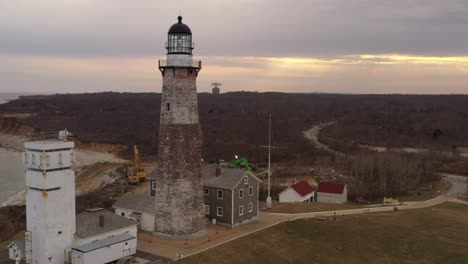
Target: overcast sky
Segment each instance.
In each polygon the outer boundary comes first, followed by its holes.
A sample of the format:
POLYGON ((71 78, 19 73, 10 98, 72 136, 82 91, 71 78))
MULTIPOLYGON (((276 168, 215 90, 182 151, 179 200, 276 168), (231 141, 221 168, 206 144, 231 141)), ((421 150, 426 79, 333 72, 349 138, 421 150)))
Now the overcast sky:
POLYGON ((70 93, 102 91, 161 92, 161 76, 156 66, 157 60, 165 55, 164 44, 169 26, 176 22, 180 10, 186 24, 191 27, 195 44, 194 55, 203 60, 203 68, 198 79, 198 91, 210 91, 210 82, 221 81, 223 91, 247 90, 252 91, 375 93, 468 93, 468 0, 301 0, 238 0, 234 1, 214 0, 179 1, 137 0, 0 0, 0 92, 66 92, 70 93))

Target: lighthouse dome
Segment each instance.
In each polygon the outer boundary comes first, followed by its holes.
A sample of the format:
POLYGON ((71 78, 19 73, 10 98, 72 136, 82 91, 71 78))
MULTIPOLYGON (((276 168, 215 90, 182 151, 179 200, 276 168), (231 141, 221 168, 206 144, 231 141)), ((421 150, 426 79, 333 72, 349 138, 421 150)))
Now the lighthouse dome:
POLYGON ((186 24, 182 23, 182 16, 178 16, 178 23, 173 24, 170 28, 168 32, 168 34, 191 34, 191 30, 190 29, 186 24))

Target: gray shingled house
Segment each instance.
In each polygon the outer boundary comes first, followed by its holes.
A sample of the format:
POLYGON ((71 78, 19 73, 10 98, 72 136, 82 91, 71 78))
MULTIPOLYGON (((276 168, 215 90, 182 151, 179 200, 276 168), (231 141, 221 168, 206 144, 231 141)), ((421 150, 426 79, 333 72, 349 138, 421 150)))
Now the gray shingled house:
MULTIPOLYGON (((214 218, 217 224, 233 227, 249 222, 256 219, 259 213, 258 207, 259 195, 259 184, 261 181, 249 171, 241 169, 227 168, 221 168, 214 165, 202 165, 202 173, 204 188, 205 215, 211 222, 214 218)), ((150 195, 154 197, 155 184, 155 180, 158 174, 157 169, 148 174, 150 195)))

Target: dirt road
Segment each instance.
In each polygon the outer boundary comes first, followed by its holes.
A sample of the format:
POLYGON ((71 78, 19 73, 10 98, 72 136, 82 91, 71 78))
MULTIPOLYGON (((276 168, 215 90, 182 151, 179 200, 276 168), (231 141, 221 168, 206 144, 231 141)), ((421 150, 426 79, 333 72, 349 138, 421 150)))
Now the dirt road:
POLYGON ((304 132, 304 136, 314 145, 318 148, 323 150, 329 152, 339 155, 344 156, 345 154, 341 152, 336 151, 330 148, 326 145, 320 142, 319 138, 320 130, 327 126, 332 124, 336 122, 337 121, 332 121, 334 122, 330 122, 313 126, 312 128, 305 131, 304 132))

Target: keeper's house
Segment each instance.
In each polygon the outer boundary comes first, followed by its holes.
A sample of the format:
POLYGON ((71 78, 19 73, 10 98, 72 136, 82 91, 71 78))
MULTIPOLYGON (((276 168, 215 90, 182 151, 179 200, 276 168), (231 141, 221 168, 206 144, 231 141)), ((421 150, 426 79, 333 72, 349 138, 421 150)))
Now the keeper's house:
MULTIPOLYGON (((205 216, 211 221, 224 226, 234 227, 255 220, 259 214, 259 185, 261 181, 249 171, 243 169, 227 168, 222 168, 215 165, 202 165, 202 173, 204 188, 204 204, 205 216)), ((149 178, 150 195, 154 195, 155 185, 155 180, 158 176, 157 169, 150 173, 149 178)))
POLYGON ((347 202, 347 189, 346 185, 341 183, 327 182, 320 182, 317 189, 317 202, 322 203, 329 203, 342 204, 347 202))

